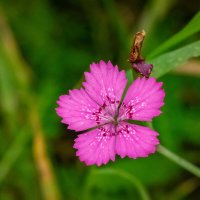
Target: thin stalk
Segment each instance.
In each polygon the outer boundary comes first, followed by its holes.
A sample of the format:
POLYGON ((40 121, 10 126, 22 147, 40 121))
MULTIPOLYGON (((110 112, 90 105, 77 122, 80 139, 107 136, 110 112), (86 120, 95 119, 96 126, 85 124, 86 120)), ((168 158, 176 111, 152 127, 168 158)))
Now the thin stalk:
MULTIPOLYGON (((173 152, 169 150, 165 147, 161 145, 160 144, 157 148, 157 151, 161 154, 174 162, 186 170, 198 177, 200 177, 200 169, 196 166, 183 158, 179 156, 173 152)), ((153 126, 151 122, 148 122, 147 124, 149 127, 153 129, 153 126)))
POLYGON ((163 146, 161 145, 160 144, 157 148, 157 150, 158 152, 174 162, 188 171, 194 175, 200 178, 200 170, 199 168, 188 161, 177 155, 163 146))
POLYGON ((33 141, 33 151, 35 159, 37 169, 39 174, 41 187, 44 199, 47 200, 59 200, 61 199, 61 195, 55 178, 52 165, 47 153, 46 149, 47 149, 43 130, 40 123, 38 114, 37 109, 36 107, 32 106, 32 110, 30 112, 30 123, 31 121, 34 136, 33 141))

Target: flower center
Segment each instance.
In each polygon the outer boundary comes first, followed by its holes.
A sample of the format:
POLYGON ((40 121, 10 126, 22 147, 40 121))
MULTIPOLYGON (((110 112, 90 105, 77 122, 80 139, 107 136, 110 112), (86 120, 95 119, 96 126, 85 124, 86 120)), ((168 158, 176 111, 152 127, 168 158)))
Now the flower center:
POLYGON ((117 126, 119 123, 119 119, 118 121, 119 117, 118 119, 118 112, 115 116, 114 114, 113 120, 113 124, 117 126))

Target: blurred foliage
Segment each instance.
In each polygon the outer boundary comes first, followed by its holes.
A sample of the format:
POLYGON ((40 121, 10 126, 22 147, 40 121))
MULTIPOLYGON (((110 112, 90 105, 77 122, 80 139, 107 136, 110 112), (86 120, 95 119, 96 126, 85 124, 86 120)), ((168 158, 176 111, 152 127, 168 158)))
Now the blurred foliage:
MULTIPOLYGON (((144 45, 143 52, 155 65, 155 76, 165 75, 159 79, 164 82, 166 93, 165 104, 162 115, 154 120, 154 127, 160 134, 161 143, 197 165, 200 165, 200 74, 191 75, 175 73, 165 73, 192 57, 199 57, 199 31, 200 23, 199 19, 186 29, 182 29, 200 9, 200 2, 196 1, 176 0, 165 1, 159 0, 127 0, 123 1, 105 0, 44 0, 26 1, 0 0, 0 124, 0 199, 4 200, 27 199, 73 199, 141 199, 136 186, 124 177, 116 174, 93 174, 94 169, 98 172, 99 168, 86 166, 79 161, 72 146, 77 133, 67 130, 55 113, 56 101, 59 95, 66 93, 69 88, 80 87, 83 72, 88 70, 90 63, 101 60, 109 60, 119 65, 123 69, 129 69, 127 61, 133 35, 137 31, 144 29, 148 32, 144 45), (40 158, 45 159, 45 165, 48 172, 41 170, 40 158), (46 191, 53 195, 47 197, 46 191), (180 33, 170 39, 169 38, 178 32, 180 33), (196 44, 196 49, 192 45, 196 44), (37 152, 41 147, 41 151, 37 152)), ((151 199, 166 200, 173 200, 200 199, 200 183, 198 179, 161 155, 157 153, 147 158, 134 160, 126 158, 111 162, 106 166, 100 168, 105 171, 109 169, 118 170, 126 173, 125 177, 135 177, 136 182, 147 190, 151 199)))

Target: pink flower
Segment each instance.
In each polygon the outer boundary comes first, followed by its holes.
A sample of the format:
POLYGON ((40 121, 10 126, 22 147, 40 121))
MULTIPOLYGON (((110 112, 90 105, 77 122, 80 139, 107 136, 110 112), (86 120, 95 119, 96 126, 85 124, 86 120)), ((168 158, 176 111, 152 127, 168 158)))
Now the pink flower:
POLYGON ((62 95, 57 102, 59 106, 56 110, 58 115, 62 118, 62 123, 67 124, 69 129, 77 131, 87 131, 79 135, 75 140, 74 148, 78 149, 76 155, 89 166, 95 164, 99 166, 108 163, 110 159, 114 162, 116 154, 123 158, 126 156, 135 159, 139 157, 146 157, 150 154, 154 153, 159 142, 157 138, 158 133, 148 127, 145 127, 130 123, 130 120, 146 121, 150 121, 161 113, 160 109, 164 104, 163 100, 165 95, 161 82, 156 82, 156 78, 137 78, 129 87, 123 99, 123 94, 127 83, 127 79, 125 75, 125 71, 119 71, 117 66, 113 66, 111 62, 105 63, 104 61, 100 61, 100 63, 95 63, 91 64, 90 69, 92 71, 84 73, 86 81, 82 84, 84 88, 71 90, 68 95, 62 95))

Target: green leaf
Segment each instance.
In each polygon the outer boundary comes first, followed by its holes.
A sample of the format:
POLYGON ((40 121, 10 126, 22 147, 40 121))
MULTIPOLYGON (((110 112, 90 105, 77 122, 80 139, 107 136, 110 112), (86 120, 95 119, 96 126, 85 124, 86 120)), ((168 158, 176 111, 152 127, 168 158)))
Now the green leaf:
POLYGON ((133 194, 136 198, 136 199, 149 200, 150 198, 145 188, 141 182, 136 177, 131 174, 119 169, 104 168, 102 169, 93 169, 90 173, 87 180, 85 187, 84 194, 84 198, 83 199, 114 199, 122 199, 122 198, 119 193, 122 193, 124 198, 127 199, 132 199, 131 197, 133 194), (132 187, 128 189, 127 193, 123 190, 125 185, 127 185, 128 184, 132 185, 130 186, 132 187), (132 195, 130 195, 130 190, 132 194, 132 195), (133 192, 134 190, 137 190, 133 193, 133 192), (97 192, 100 191, 102 192, 97 192))
POLYGON ((200 31, 200 12, 198 12, 192 19, 183 29, 173 36, 168 40, 161 45, 154 51, 148 55, 147 59, 150 59, 162 53, 172 47, 176 45, 190 36, 200 31))
POLYGON ((189 59, 193 57, 197 57, 200 56, 200 40, 198 41, 185 46, 178 49, 162 55, 158 57, 151 60, 148 60, 148 62, 153 64, 154 66, 153 71, 151 75, 152 76, 157 78, 165 74, 176 67, 184 63, 189 59))

